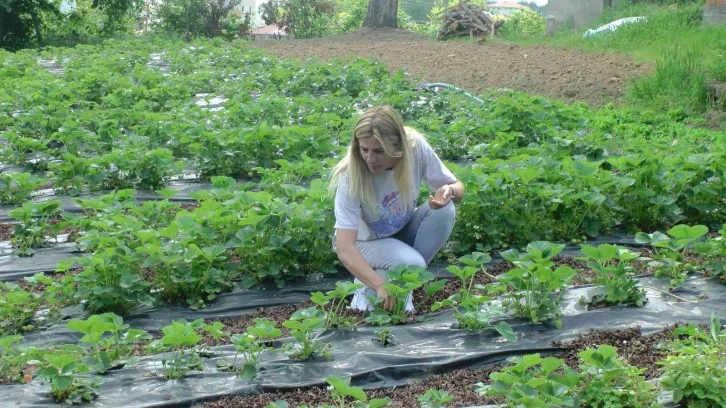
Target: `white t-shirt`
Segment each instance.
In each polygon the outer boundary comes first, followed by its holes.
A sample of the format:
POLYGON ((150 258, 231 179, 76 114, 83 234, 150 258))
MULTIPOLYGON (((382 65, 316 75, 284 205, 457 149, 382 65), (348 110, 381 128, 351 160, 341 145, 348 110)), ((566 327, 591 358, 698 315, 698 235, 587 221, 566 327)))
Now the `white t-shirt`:
POLYGON ((397 233, 412 219, 420 192, 421 180, 425 181, 428 187, 434 191, 446 184, 454 183, 456 179, 452 173, 443 163, 427 141, 420 137, 416 143, 412 166, 413 173, 411 178, 413 185, 410 197, 401 197, 395 179, 395 174, 393 170, 389 170, 373 175, 376 208, 372 210, 348 194, 348 180, 346 175, 342 176, 336 192, 334 209, 336 218, 335 229, 358 230, 357 240, 365 241, 389 237, 397 233))

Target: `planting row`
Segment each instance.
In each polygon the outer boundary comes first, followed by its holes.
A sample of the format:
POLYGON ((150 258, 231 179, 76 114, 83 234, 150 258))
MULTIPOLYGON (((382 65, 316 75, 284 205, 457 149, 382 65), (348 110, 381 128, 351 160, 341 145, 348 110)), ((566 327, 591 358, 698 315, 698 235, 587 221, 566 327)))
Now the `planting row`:
MULTIPOLYGON (((312 180, 309 188, 274 182, 264 191, 251 191, 251 183, 240 186, 231 178, 214 177, 211 189, 190 193, 199 205, 183 208, 167 200, 173 192, 161 191, 167 198, 137 205, 133 190, 123 190, 91 200, 76 199, 84 214, 61 212, 58 201, 30 202, 11 211, 11 215, 20 221, 14 228, 11 242, 17 255, 32 255, 35 248, 49 245, 48 236, 54 236, 61 230, 67 231, 81 256, 59 262, 57 272, 75 271, 63 278, 65 283, 54 282, 49 298, 54 302, 84 300, 84 307, 91 312, 112 312, 123 315, 138 306, 159 303, 184 304, 193 308, 203 307, 221 293, 230 291, 236 283, 249 287, 261 282, 274 282, 280 287, 312 272, 336 272, 337 259, 330 247, 331 205, 322 180, 312 180)), ((723 228, 719 235, 707 236, 709 229, 702 225, 690 226, 679 224, 665 232, 637 233, 636 241, 656 248, 651 260, 657 276, 669 279, 671 289, 678 288, 689 272, 704 271, 711 277, 723 279, 725 273, 722 260, 726 252, 723 228), (701 255, 697 265, 685 255, 687 251, 701 255)), ((522 276, 536 277, 540 267, 548 268, 547 261, 565 246, 545 242, 529 244, 523 254, 515 249, 500 252, 503 258, 513 263, 526 260, 518 276, 503 282, 489 293, 518 293, 523 289, 540 288, 542 298, 510 299, 512 305, 539 310, 535 322, 548 316, 549 293, 570 282, 574 273, 571 269, 558 268, 536 278, 541 281, 522 281, 522 276), (544 266, 533 265, 531 259, 544 261, 544 266)), ((597 248, 585 244, 583 251, 589 258, 591 269, 602 275, 598 283, 608 287, 607 304, 642 302, 643 294, 629 278, 627 262, 643 258, 627 249, 608 246, 597 248), (609 265, 614 258, 618 261, 618 269, 609 265)), ((15 317, 10 312, 0 313, 4 321, 13 321, 15 329, 22 327, 24 321, 45 300, 14 291, 3 290, 3 297, 13 296, 35 306, 15 317)), ((488 258, 469 260, 468 256, 461 258, 472 270, 449 270, 463 280, 470 278, 472 271, 488 262, 488 258)), ((465 299, 458 300, 475 309, 486 299, 465 299)), ((518 311, 523 316, 529 316, 529 309, 518 311)))
MULTIPOLYGON (((726 405, 726 384, 723 353, 726 349, 726 339, 719 321, 712 316, 710 331, 695 325, 682 326, 672 331, 672 340, 660 347, 670 352, 666 358, 657 363, 663 367, 663 375, 656 385, 645 380, 644 369, 630 365, 619 356, 616 347, 605 344, 583 350, 578 353, 580 367, 570 368, 563 359, 555 357, 543 357, 539 353, 513 357, 507 360, 509 364, 500 370, 491 373, 486 384, 481 382, 469 385, 482 397, 490 397, 494 403, 503 403, 507 406, 542 407, 575 407, 584 406, 593 407, 610 406, 639 408, 663 406, 657 402, 661 391, 670 391, 672 395, 668 402, 690 407, 706 406, 713 407, 726 405)), ((350 379, 333 377, 327 379, 330 398, 320 396, 321 400, 331 399, 332 404, 316 405, 325 408, 353 406, 370 408, 388 406, 391 402, 390 398, 369 399, 363 389, 350 386, 350 379)), ((455 397, 444 390, 430 389, 417 397, 420 408, 446 408, 455 397)), ((284 400, 276 400, 264 408, 287 408, 291 406, 284 400)), ((232 397, 226 404, 236 403, 232 397)), ((296 407, 309 407, 305 404, 296 407)))
MULTIPOLYGON (((213 356, 217 371, 234 373, 240 380, 249 382, 259 377, 262 354, 273 353, 277 347, 295 360, 305 361, 318 354, 323 358, 331 358, 327 351, 332 345, 320 339, 319 332, 325 325, 326 313, 311 308, 299 310, 281 324, 288 329, 294 339, 275 346, 283 331, 268 319, 258 319, 241 334, 226 333, 224 324, 218 321, 206 323, 201 319, 190 322, 183 320, 174 321, 162 329, 162 334, 155 339, 147 332, 130 328, 121 317, 113 314, 93 315, 86 319, 74 319, 65 324, 68 328, 83 335, 77 344, 55 345, 48 347, 20 347, 21 336, 0 337, 0 371, 3 381, 30 383, 35 380, 50 383, 49 396, 60 402, 77 403, 97 398, 103 378, 124 367, 137 367, 145 376, 176 380, 196 371, 204 371, 203 360, 213 356), (231 355, 209 345, 225 338, 235 350, 231 355), (152 366, 139 364, 146 354, 161 355, 152 366)), ((692 324, 676 328, 670 335, 670 342, 656 346, 668 355, 660 363, 663 372, 657 386, 645 382, 644 369, 631 366, 618 357, 615 347, 604 345, 585 349, 579 353, 579 369, 568 366, 563 359, 527 353, 522 350, 498 371, 494 370, 485 383, 469 384, 479 394, 510 405, 539 406, 599 406, 608 402, 616 406, 651 407, 660 390, 673 391, 672 400, 676 403, 683 402, 691 406, 723 406, 726 387, 724 357, 726 338, 719 320, 712 314, 708 330, 692 324)), ((333 399, 341 403, 366 402, 365 394, 356 387, 350 388, 349 379, 329 377, 333 399)), ((447 395, 433 390, 420 397, 422 406, 446 406, 447 395)), ((388 347, 390 330, 384 329, 377 332, 379 347, 388 347)), ((264 375, 269 380, 273 379, 274 373, 264 375)))

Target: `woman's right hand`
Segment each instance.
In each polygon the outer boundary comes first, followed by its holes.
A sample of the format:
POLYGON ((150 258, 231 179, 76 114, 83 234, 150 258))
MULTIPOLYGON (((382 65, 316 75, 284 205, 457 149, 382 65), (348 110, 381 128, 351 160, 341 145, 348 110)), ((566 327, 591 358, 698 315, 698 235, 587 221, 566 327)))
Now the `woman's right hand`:
POLYGON ((375 270, 371 268, 356 246, 357 234, 356 230, 337 229, 336 238, 337 250, 338 258, 349 271, 365 285, 376 293, 376 294, 382 301, 382 308, 388 311, 392 311, 394 303, 389 293, 383 287, 385 280, 377 274, 375 270))
POLYGON ((393 308, 393 300, 387 290, 380 286, 375 290, 377 297, 381 299, 382 307, 385 310, 390 312, 393 308))

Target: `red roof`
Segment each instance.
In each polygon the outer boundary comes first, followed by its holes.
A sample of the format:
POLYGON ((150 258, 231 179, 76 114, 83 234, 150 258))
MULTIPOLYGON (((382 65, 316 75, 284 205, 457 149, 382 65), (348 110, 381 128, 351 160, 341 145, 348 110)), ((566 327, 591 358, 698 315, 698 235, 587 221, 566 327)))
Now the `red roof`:
POLYGON ((279 26, 272 24, 274 25, 267 25, 259 27, 251 31, 252 34, 260 35, 269 34, 286 34, 286 32, 278 27, 279 26))
POLYGON ((499 2, 493 3, 485 5, 488 7, 503 8, 515 8, 519 9, 521 8, 525 8, 527 7, 523 5, 512 1, 503 1, 499 2))

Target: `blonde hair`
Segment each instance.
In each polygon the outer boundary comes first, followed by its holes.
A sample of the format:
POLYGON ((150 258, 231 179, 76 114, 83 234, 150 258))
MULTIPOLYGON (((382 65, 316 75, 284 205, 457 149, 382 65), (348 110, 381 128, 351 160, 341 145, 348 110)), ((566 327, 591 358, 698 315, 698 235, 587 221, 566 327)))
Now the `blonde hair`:
POLYGON ((403 203, 407 203, 414 188, 412 184, 412 168, 416 142, 422 135, 409 127, 405 127, 399 113, 389 106, 381 106, 370 109, 362 114, 357 121, 348 151, 333 169, 329 189, 330 196, 334 195, 341 179, 344 175, 348 177, 349 195, 371 209, 375 209, 375 194, 372 175, 360 153, 360 139, 374 137, 380 142, 386 154, 399 159, 394 166, 394 176, 403 203))

